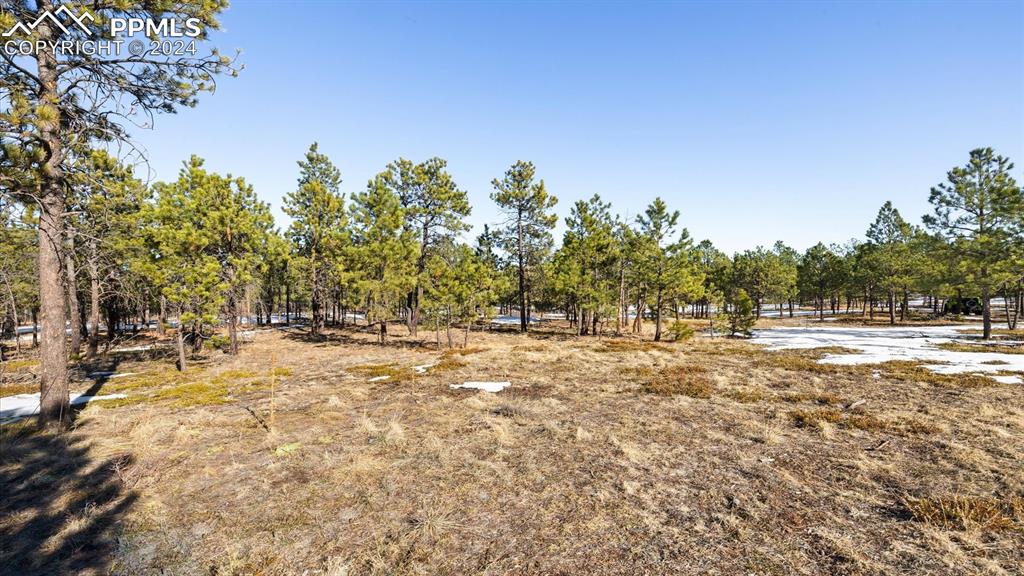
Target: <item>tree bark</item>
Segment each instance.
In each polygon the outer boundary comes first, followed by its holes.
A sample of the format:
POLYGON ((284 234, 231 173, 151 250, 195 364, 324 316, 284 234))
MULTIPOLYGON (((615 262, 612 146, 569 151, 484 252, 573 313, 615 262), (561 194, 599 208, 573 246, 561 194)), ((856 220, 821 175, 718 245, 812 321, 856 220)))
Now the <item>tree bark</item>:
POLYGON ((77 356, 81 348, 81 338, 82 327, 77 288, 77 278, 75 264, 73 254, 73 240, 69 239, 68 242, 69 248, 65 254, 65 278, 68 313, 70 324, 70 352, 72 356, 77 356))
POLYGON ((657 293, 655 315, 656 324, 654 340, 656 342, 660 342, 661 338, 662 305, 662 290, 659 289, 657 293))
POLYGON ((239 350, 238 333, 238 319, 237 300, 233 292, 228 296, 228 304, 229 320, 228 324, 229 336, 229 355, 237 355, 239 350))
POLYGON ((87 267, 90 283, 90 302, 88 328, 89 331, 86 358, 94 358, 98 352, 99 336, 100 312, 100 284, 98 266, 94 260, 90 260, 87 267))
POLYGON ((184 344, 184 327, 179 313, 178 327, 176 331, 176 340, 178 352, 178 365, 177 367, 179 371, 185 371, 186 367, 186 358, 184 344))
POLYGON ((517 216, 517 247, 518 281, 520 312, 520 326, 523 333, 528 332, 528 312, 526 302, 526 290, 524 242, 522 224, 523 217, 521 209, 517 216))
MULTIPOLYGON (((40 351, 40 402, 39 425, 63 429, 70 423, 70 415, 65 328, 65 299, 61 282, 61 255, 64 231, 63 218, 65 207, 63 162, 64 158, 64 146, 60 131, 61 116, 54 109, 51 117, 42 118, 38 123, 38 130, 46 155, 40 171, 38 242, 38 272, 42 326, 42 343, 40 351)), ((52 110, 60 100, 58 89, 57 63, 53 51, 37 50, 36 57, 38 72, 38 102, 52 110)), ((56 37, 50 23, 44 19, 36 29, 37 40, 51 43, 56 37)), ((40 14, 53 8, 52 0, 38 0, 37 9, 40 14)))
MULTIPOLYGON (((983 327, 983 339, 987 340, 991 339, 992 334, 991 315, 991 302, 990 288, 985 282, 981 288, 983 327)), ((984 270, 981 276, 987 277, 984 270)))

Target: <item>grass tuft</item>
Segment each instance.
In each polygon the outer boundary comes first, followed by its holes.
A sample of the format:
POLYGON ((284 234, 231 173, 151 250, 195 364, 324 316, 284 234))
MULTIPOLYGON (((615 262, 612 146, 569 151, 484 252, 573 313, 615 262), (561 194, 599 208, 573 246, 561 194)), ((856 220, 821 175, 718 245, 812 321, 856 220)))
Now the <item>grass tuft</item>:
POLYGON ((650 341, 622 339, 616 340, 607 340, 601 343, 601 345, 594 349, 595 352, 604 353, 635 352, 646 351, 670 351, 669 347, 663 344, 650 341))
POLYGON ((697 365, 685 365, 667 368, 647 376, 642 383, 642 389, 645 393, 665 396, 682 395, 702 399, 707 399, 711 397, 714 387, 707 374, 707 369, 697 365))
POLYGON ((355 375, 370 378, 375 378, 383 376, 388 376, 387 383, 394 383, 407 381, 412 379, 416 376, 414 372, 410 367, 401 366, 395 363, 390 363, 386 364, 366 364, 351 366, 346 370, 355 375))
POLYGON ((910 513, 913 520, 946 529, 966 531, 971 530, 1004 530, 1024 527, 1024 498, 1015 496, 1004 499, 989 497, 952 495, 948 496, 918 498, 907 496, 902 502, 910 513))
POLYGON ((988 376, 977 374, 940 374, 923 367, 914 361, 889 361, 872 367, 884 372, 887 377, 901 381, 922 382, 946 388, 980 388, 998 386, 997 382, 988 376))
POLYGON ((763 400, 765 397, 764 393, 759 390, 753 389, 743 389, 732 390, 725 394, 726 397, 741 403, 755 403, 763 400))
POLYGON ((29 359, 10 360, 6 361, 3 365, 6 371, 14 372, 26 370, 40 365, 40 360, 37 358, 27 358, 29 359))

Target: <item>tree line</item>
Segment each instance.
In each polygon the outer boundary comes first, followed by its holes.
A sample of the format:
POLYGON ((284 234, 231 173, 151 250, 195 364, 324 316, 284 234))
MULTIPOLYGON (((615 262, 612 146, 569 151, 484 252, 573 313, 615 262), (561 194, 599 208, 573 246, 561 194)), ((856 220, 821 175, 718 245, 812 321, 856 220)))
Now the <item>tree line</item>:
MULTIPOLYGON (((104 324, 108 343, 121 325, 175 324, 179 368, 207 341, 237 354, 240 323, 262 325, 307 314, 310 337, 321 338, 326 325, 358 322, 376 329, 380 343, 387 341, 389 324, 402 323, 413 336, 425 325, 452 347, 458 339, 452 329, 462 328, 464 344, 473 325, 501 312, 518 316, 519 330, 528 331, 536 311, 559 312, 579 335, 641 331, 644 317, 653 321, 656 342, 667 329, 677 332, 684 317, 726 321, 728 312, 749 303, 753 320, 767 314, 792 317, 798 307, 812 306, 817 316, 855 311, 872 318, 883 313, 893 325, 910 317, 912 297, 923 297, 934 313, 957 311, 969 297, 976 297, 983 313, 985 338, 992 333, 991 297, 1001 296, 1008 328, 1015 328, 1021 309, 1024 276, 1021 191, 1010 174, 1013 165, 989 149, 972 150, 967 165, 955 168, 930 193, 934 210, 919 227, 908 222, 886 201, 862 239, 831 247, 820 243, 801 253, 781 242, 728 256, 709 241, 693 242, 678 213, 658 197, 634 220, 621 219, 598 194, 570 206, 561 243, 554 247, 555 200, 530 162, 518 161, 492 183, 492 198, 504 215, 502 222, 485 228, 471 245, 462 241, 472 207, 441 159, 395 160, 368 182, 364 190, 345 197, 340 169, 313 144, 299 162, 295 190, 284 196, 284 209, 293 221, 285 231, 276 230, 269 210, 243 178, 210 172, 198 156, 185 161, 176 181, 146 185, 109 153, 96 149, 82 155, 68 183, 61 272, 72 354, 97 355, 104 324), (215 334, 221 324, 227 328, 224 342, 215 334)), ((5 205, 0 277, 6 302, 4 328, 7 333, 39 310, 33 205, 5 205)), ((747 332, 750 323, 732 322, 730 332, 747 332)))
MULTIPOLYGON (((892 323, 909 318, 911 297, 924 294, 937 313, 977 296, 984 315, 984 337, 992 336, 992 296, 1002 296, 1010 328, 1021 314, 1023 192, 1012 177, 1013 164, 990 149, 977 149, 930 191, 933 211, 919 227, 905 221, 890 203, 882 207, 863 240, 839 246, 816 245, 801 253, 781 243, 728 256, 707 240, 695 243, 681 223, 680 213, 658 198, 634 219, 621 218, 598 195, 571 205, 562 241, 553 239, 556 200, 530 162, 518 161, 493 181, 491 197, 504 217, 470 243, 463 241, 471 206, 442 159, 395 160, 353 195, 341 194, 341 172, 314 144, 299 162, 296 186, 283 200, 291 225, 276 230, 269 210, 243 178, 211 172, 197 156, 186 161, 175 181, 146 185, 132 168, 130 127, 150 125, 154 116, 196 105, 199 94, 215 91, 218 77, 237 74, 241 67, 214 47, 207 55, 158 58, 44 51, 0 60, 0 294, 4 332, 9 335, 25 322, 39 323, 41 423, 61 427, 68 423, 67 359, 79 354, 94 355, 126 326, 154 323, 174 328, 180 369, 187 367, 189 353, 207 344, 238 353, 241 325, 308 316, 310 338, 321 338, 327 324, 357 321, 374 328, 383 343, 390 325, 402 322, 412 334, 429 327, 450 346, 495 312, 518 317, 519 330, 527 331, 537 311, 562 313, 579 335, 641 330, 645 317, 654 322, 654 339, 686 336, 685 315, 716 321, 725 316, 728 331, 747 332, 753 319, 772 310, 782 315, 811 303, 820 316, 859 306, 864 314, 886 313, 892 323), (214 328, 227 326, 223 341, 214 328)), ((202 44, 227 2, 182 0, 174 3, 129 2, 78 7, 94 16, 90 31, 42 24, 22 38, 49 45, 103 33, 103 23, 113 17, 196 18, 204 23, 202 44)), ((5 3, 0 27, 35 20, 62 3, 56 0, 5 3)))

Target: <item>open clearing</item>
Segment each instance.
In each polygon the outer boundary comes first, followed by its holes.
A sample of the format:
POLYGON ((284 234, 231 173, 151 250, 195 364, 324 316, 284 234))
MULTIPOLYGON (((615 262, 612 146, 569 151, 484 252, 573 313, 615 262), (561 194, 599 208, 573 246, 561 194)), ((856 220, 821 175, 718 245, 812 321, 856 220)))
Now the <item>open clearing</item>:
MULTIPOLYGON (((421 342, 399 337, 381 348, 372 333, 333 330, 326 341, 310 341, 300 330, 260 330, 237 358, 213 354, 182 375, 154 352, 120 353, 76 370, 75 392, 128 397, 90 404, 79 413, 74 431, 59 438, 35 431, 29 422, 5 426, 0 440, 0 573, 239 574, 1016 574, 1024 563, 1024 389, 977 375, 935 373, 912 362, 849 365, 817 362, 838 349, 772 351, 750 341, 701 338, 663 345, 626 338, 576 338, 553 322, 526 337, 502 332, 473 333, 465 350, 434 351, 432 333, 421 342), (497 394, 449 386, 473 381, 512 383, 497 394)), ((31 365, 6 375, 12 382, 31 365)))
POLYGON ((860 327, 831 325, 827 326, 782 326, 758 331, 755 335, 756 341, 776 350, 842 347, 844 352, 826 354, 819 362, 826 364, 859 365, 899 361, 915 361, 933 372, 945 374, 988 374, 1001 383, 1013 384, 1022 382, 1018 376, 999 372, 1024 372, 1024 342, 1000 340, 986 342, 963 334, 971 328, 965 325, 892 327, 860 327))

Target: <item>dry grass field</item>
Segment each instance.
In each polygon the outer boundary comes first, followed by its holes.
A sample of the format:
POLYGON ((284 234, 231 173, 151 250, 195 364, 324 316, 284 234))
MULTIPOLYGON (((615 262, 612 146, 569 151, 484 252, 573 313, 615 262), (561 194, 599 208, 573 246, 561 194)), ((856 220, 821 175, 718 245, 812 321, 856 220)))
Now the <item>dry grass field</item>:
MULTIPOLYGON (((418 341, 399 336, 382 348, 371 333, 335 330, 326 341, 310 342, 300 330, 261 330, 236 358, 213 352, 182 375, 174 372, 171 359, 119 353, 77 370, 74 389, 129 394, 126 399, 91 404, 79 413, 73 432, 56 437, 35 431, 30 422, 4 425, 0 439, 0 572, 7 574, 530 574, 1020 574, 1024 556, 1024 392, 982 377, 940 376, 904 363, 853 367, 816 364, 822 352, 769 352, 747 341, 700 337, 681 343, 656 344, 631 338, 576 338, 556 325, 525 336, 500 332, 472 333, 468 348, 447 353, 434 349, 432 333, 418 341), (508 380, 513 386, 496 394, 448 387, 469 380, 508 380), (134 375, 96 381, 85 376, 101 369, 134 375)), ((33 370, 29 361, 9 369, 7 392, 33 370)))

